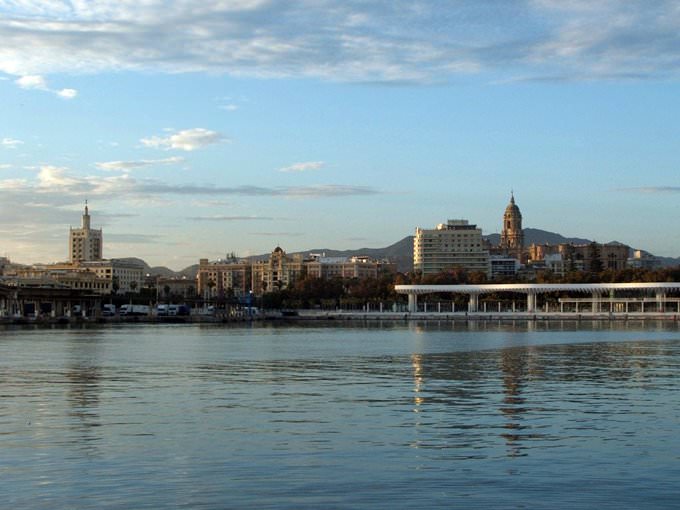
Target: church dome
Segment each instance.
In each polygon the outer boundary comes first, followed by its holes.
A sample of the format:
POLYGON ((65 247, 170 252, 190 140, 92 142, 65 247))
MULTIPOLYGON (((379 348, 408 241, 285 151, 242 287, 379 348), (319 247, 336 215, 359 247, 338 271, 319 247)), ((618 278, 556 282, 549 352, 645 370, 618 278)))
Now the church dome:
POLYGON ((521 217, 521 213, 519 208, 516 204, 514 199, 514 195, 511 194, 511 197, 510 202, 507 206, 505 210, 505 217, 510 216, 521 217))

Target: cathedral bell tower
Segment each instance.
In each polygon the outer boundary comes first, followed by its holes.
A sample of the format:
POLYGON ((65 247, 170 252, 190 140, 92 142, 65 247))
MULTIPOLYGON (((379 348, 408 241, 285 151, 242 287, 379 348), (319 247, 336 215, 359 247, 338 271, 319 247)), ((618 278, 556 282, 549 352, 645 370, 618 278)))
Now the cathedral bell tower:
POLYGON ((522 256, 524 241, 524 237, 522 227, 522 216, 519 207, 515 204, 514 195, 512 192, 510 202, 506 208, 503 219, 503 225, 500 244, 501 249, 508 255, 521 260, 522 256))

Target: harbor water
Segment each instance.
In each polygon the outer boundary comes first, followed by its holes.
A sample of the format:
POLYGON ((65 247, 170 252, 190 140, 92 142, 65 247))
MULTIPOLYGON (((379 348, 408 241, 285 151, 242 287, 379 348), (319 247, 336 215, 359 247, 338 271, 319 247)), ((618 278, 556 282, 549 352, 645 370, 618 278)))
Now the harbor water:
POLYGON ((127 325, 51 328, 10 327, 0 330, 0 489, 4 509, 312 508, 316 509, 433 508, 678 508, 680 498, 680 331, 677 322, 429 322, 264 324, 244 325, 127 325))

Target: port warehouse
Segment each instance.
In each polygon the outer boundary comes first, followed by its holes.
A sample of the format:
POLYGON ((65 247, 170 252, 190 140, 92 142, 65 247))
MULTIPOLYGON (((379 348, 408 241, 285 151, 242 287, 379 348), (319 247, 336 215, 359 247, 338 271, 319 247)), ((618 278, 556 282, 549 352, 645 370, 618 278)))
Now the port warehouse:
MULTIPOLYGON (((119 315, 126 316, 147 316, 151 315, 166 316, 182 316, 194 313, 212 313, 216 308, 204 301, 201 307, 192 308, 187 304, 178 304, 162 303, 145 305, 141 304, 124 303, 118 307, 110 303, 111 296, 67 287, 56 283, 42 285, 28 285, 16 286, 0 284, 0 317, 24 317, 105 316, 119 315)), ((252 312, 249 301, 239 307, 252 312)))

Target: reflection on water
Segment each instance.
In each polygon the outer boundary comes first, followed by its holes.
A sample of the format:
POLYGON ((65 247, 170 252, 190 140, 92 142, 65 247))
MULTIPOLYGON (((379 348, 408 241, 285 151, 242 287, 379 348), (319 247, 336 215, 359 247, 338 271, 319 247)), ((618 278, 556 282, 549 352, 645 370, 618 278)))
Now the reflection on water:
POLYGON ((594 323, 462 323, 432 322, 281 327, 227 328, 185 326, 5 331, 0 341, 0 435, 3 447, 0 486, 11 508, 241 508, 246 506, 301 508, 490 507, 674 507, 677 501, 678 447, 680 340, 677 324, 594 323))

